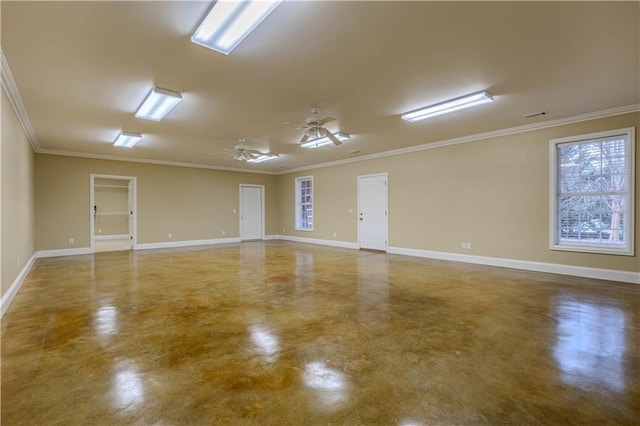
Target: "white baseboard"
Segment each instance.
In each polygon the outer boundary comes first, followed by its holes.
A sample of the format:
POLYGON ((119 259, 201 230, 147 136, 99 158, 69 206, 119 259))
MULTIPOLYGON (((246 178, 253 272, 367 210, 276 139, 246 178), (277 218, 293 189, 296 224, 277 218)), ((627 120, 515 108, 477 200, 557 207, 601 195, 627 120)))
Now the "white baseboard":
POLYGON ((281 239, 281 236, 279 235, 265 235, 263 239, 264 240, 277 240, 281 239))
POLYGON ((453 253, 414 249, 395 247, 388 247, 388 253, 427 258, 493 266, 533 271, 575 276, 640 284, 640 273, 606 269, 557 264, 502 258, 459 254, 453 253))
POLYGON ((16 278, 11 286, 7 291, 1 298, 0 311, 0 317, 4 316, 5 313, 9 307, 15 296, 19 290, 25 279, 32 267, 37 257, 36 253, 34 253, 27 262, 16 278))
POLYGON ((192 240, 177 241, 153 243, 147 243, 137 244, 134 246, 134 250, 163 249, 161 248, 178 248, 195 246, 210 245, 224 244, 237 243, 241 242, 240 238, 223 238, 219 239, 214 239, 192 240))
POLYGON ((92 254, 92 251, 90 247, 84 248, 63 249, 45 250, 41 250, 37 252, 37 258, 44 258, 66 256, 72 256, 79 255, 92 254))
POLYGON ((336 247, 352 249, 356 249, 356 250, 360 248, 358 243, 347 242, 343 241, 320 239, 310 238, 293 236, 283 235, 278 235, 273 239, 278 239, 287 241, 305 243, 321 245, 336 247))

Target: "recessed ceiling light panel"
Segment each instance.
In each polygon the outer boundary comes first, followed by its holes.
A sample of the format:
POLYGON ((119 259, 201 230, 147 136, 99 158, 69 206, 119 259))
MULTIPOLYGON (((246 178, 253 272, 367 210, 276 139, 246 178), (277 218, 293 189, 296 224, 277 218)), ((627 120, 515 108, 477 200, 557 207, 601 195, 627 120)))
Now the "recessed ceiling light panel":
POLYGON ((486 91, 482 91, 443 102, 422 108, 403 114, 402 117, 405 121, 414 122, 467 108, 487 103, 493 102, 493 97, 486 91))
POLYGON ((225 54, 228 54, 280 4, 282 0, 246 0, 242 1, 230 0, 217 0, 191 38, 192 42, 225 54))
POLYGON ((141 140, 142 134, 136 133, 121 131, 114 142, 114 146, 119 147, 131 148, 137 144, 141 140))
POLYGON ((182 98, 180 93, 169 90, 156 87, 151 91, 137 111, 135 117, 155 121, 159 121, 179 103, 182 98))

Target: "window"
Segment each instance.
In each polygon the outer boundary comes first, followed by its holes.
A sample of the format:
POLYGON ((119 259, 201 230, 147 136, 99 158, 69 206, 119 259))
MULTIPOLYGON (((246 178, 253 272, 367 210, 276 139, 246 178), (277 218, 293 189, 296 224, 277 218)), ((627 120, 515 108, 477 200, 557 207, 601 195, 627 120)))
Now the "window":
POLYGON ((629 255, 633 255, 634 161, 634 127, 593 134, 551 140, 551 240, 550 249, 629 255))
POLYGON ((296 230, 313 230, 313 177, 309 176, 310 177, 304 177, 296 178, 296 230))

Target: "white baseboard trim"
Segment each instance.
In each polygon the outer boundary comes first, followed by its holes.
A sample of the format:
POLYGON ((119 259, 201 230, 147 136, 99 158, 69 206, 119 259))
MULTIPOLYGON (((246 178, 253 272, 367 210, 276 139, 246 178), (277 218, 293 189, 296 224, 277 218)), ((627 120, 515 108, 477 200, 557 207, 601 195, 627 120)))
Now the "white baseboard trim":
POLYGON ((265 235, 263 239, 264 240, 277 240, 281 239, 281 236, 279 235, 265 235))
POLYGON ((92 254, 92 251, 90 247, 85 248, 63 249, 43 250, 37 251, 37 258, 44 258, 66 256, 72 256, 79 255, 92 254))
POLYGON ((320 239, 310 238, 293 236, 283 235, 278 235, 273 239, 278 239, 287 241, 305 243, 321 245, 336 247, 352 249, 356 249, 356 250, 360 248, 358 243, 347 242, 343 241, 320 239))
POLYGON ((427 258, 493 266, 517 269, 566 275, 624 282, 636 284, 640 284, 640 273, 606 269, 557 264, 511 259, 459 254, 453 253, 395 247, 388 247, 388 253, 427 258))
POLYGON ((17 276, 13 283, 6 293, 2 296, 0 304, 0 318, 4 315, 23 283, 26 277, 30 271, 37 257, 37 253, 33 253, 33 254, 24 266, 23 268, 17 276))
POLYGON ((219 239, 188 240, 181 241, 177 241, 153 243, 147 243, 137 244, 134 246, 134 250, 163 249, 164 248, 178 248, 195 246, 210 245, 224 244, 237 243, 241 242, 240 238, 223 238, 219 239))

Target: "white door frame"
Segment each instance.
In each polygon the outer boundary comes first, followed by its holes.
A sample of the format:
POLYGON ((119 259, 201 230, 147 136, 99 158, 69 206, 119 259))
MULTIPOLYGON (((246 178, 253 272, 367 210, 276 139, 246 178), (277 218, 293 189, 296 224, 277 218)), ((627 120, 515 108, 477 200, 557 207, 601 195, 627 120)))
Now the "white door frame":
POLYGON ((260 189, 261 199, 261 209, 260 213, 261 219, 261 232, 260 239, 264 241, 265 235, 265 185, 247 184, 239 184, 239 216, 238 214, 239 221, 239 238, 242 242, 242 211, 242 189, 245 187, 256 188, 260 189))
POLYGON ((383 172, 381 173, 377 173, 357 176, 357 213, 356 217, 357 223, 357 234, 358 248, 361 248, 360 223, 360 179, 362 178, 379 177, 383 176, 387 182, 386 189, 386 193, 385 202, 386 200, 385 210, 388 214, 385 216, 386 224, 386 229, 387 233, 386 238, 387 243, 386 245, 388 249, 389 234, 388 215, 389 210, 388 206, 389 202, 388 190, 389 186, 388 172, 383 172))
POLYGON ((131 246, 132 250, 136 250, 137 240, 137 177, 116 175, 96 174, 90 173, 90 204, 89 208, 90 214, 90 246, 91 252, 95 252, 94 238, 95 226, 94 206, 95 204, 95 178, 101 178, 123 180, 127 180, 131 185, 132 197, 131 195, 132 204, 130 208, 132 212, 131 217, 132 222, 131 227, 132 237, 131 246))

